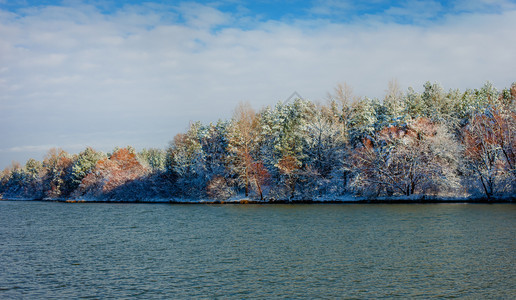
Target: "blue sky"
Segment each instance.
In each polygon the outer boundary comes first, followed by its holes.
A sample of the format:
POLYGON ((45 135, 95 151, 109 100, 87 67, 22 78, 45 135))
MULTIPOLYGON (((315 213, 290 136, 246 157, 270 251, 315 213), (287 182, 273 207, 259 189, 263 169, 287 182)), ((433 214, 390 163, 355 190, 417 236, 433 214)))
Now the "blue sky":
POLYGON ((159 9, 162 14, 174 14, 172 21, 179 22, 184 21, 180 7, 190 3, 194 3, 213 8, 232 15, 232 22, 225 25, 245 26, 249 17, 255 21, 276 21, 288 23, 305 20, 322 20, 333 23, 350 23, 360 21, 360 19, 378 18, 390 22, 401 24, 420 24, 439 21, 450 15, 469 13, 502 13, 507 9, 514 9, 514 1, 479 0, 439 1, 386 1, 380 0, 358 1, 321 0, 309 1, 275 1, 271 0, 253 1, 226 0, 214 1, 97 1, 18 1, 0 0, 0 7, 4 10, 14 12, 24 16, 28 10, 39 9, 49 6, 64 6, 71 7, 85 5, 94 7, 102 14, 109 15, 133 7, 139 8, 143 7, 159 9))
POLYGON ((284 99, 295 91, 307 99, 323 101, 336 85, 344 82, 353 88, 356 95, 382 98, 390 80, 396 79, 403 89, 410 87, 420 90, 425 81, 440 82, 444 88, 476 88, 491 80, 497 88, 508 87, 516 78, 514 74, 516 46, 516 1, 475 0, 441 1, 237 1, 18 1, 0 0, 0 169, 16 160, 22 163, 31 157, 41 160, 50 147, 60 147, 74 154, 89 146, 107 152, 116 146, 132 145, 139 149, 151 147, 165 147, 174 135, 185 130, 191 121, 213 122, 220 118, 228 118, 239 101, 248 101, 257 109, 284 99))

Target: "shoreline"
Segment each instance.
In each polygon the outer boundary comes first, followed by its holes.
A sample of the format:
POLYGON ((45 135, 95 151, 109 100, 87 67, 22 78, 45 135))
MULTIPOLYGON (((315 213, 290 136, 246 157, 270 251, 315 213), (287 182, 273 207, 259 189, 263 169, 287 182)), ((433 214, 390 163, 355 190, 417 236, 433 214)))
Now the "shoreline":
POLYGON ((107 203, 130 204, 169 204, 176 205, 180 204, 197 205, 215 204, 216 205, 226 205, 231 204, 236 205, 257 204, 264 205, 287 204, 293 205, 298 204, 512 204, 516 203, 516 196, 511 197, 487 198, 447 198, 431 197, 409 198, 402 197, 392 198, 358 198, 354 199, 350 198, 342 199, 314 200, 310 199, 304 200, 266 200, 238 199, 222 200, 200 199, 196 200, 192 199, 164 199, 160 198, 156 199, 124 201, 118 200, 82 199, 42 199, 0 198, 0 201, 24 201, 47 202, 72 203, 107 203))

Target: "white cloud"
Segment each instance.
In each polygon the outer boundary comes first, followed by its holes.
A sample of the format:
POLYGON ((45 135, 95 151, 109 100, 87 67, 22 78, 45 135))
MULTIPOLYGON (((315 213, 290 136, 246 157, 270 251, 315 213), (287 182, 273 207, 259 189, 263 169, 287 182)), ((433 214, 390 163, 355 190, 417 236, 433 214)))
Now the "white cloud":
POLYGON ((44 145, 36 145, 18 146, 5 149, 0 149, 0 152, 27 152, 40 152, 47 151, 51 148, 56 147, 56 145, 53 145, 48 144, 44 145))
POLYGON ((182 3, 179 8, 179 10, 184 17, 188 25, 195 28, 208 29, 214 26, 227 24, 231 18, 229 14, 224 13, 212 7, 207 6, 195 3, 182 3))
MULTIPOLYGON (((285 99, 294 91, 313 100, 321 99, 339 82, 348 82, 359 95, 381 98, 389 80, 396 78, 403 87, 413 86, 418 90, 426 80, 441 82, 445 88, 476 88, 489 79, 499 87, 505 87, 515 80, 511 66, 515 59, 516 39, 512 31, 516 26, 516 11, 508 10, 498 14, 475 14, 449 15, 437 23, 423 26, 402 25, 371 17, 368 22, 333 24, 324 20, 310 20, 290 23, 270 22, 255 23, 253 28, 243 29, 231 25, 236 17, 210 7, 197 5, 182 5, 174 10, 128 6, 111 15, 105 15, 90 6, 29 9, 22 17, 0 11, 0 27, 0 148, 20 150, 3 152, 1 166, 9 163, 16 151, 21 155, 24 145, 93 145, 107 152, 115 145, 132 145, 139 147, 164 146, 176 133, 185 130, 190 120, 214 121, 228 116, 239 101, 248 100, 257 108, 285 99)), ((16 156, 23 161, 28 157, 16 156)), ((407 11, 394 12, 403 15, 407 11)))

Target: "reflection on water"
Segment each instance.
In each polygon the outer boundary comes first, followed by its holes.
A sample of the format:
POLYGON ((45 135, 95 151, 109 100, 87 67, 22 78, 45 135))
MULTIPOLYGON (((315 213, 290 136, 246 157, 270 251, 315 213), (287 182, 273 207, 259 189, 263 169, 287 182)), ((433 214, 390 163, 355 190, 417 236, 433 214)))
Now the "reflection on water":
POLYGON ((80 297, 103 298, 137 297, 142 298, 276 298, 280 297, 297 298, 370 298, 399 296, 408 298, 457 297, 486 298, 516 298, 516 204, 483 205, 447 204, 424 205, 212 205, 118 204, 74 204, 31 202, 0 202, 0 298, 41 297, 74 298, 80 297))

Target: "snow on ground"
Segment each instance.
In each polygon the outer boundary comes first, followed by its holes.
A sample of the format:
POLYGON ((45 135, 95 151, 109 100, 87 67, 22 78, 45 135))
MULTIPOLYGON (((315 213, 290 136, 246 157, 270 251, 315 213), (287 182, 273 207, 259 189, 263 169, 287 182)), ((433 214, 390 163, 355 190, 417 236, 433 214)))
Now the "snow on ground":
POLYGON ((117 203, 163 203, 186 204, 255 204, 294 203, 395 203, 408 203, 412 202, 417 203, 425 202, 432 203, 454 203, 459 202, 463 203, 472 202, 516 202, 516 194, 502 196, 493 198, 489 200, 479 195, 456 197, 458 196, 435 196, 421 195, 381 197, 361 197, 348 194, 337 196, 323 196, 312 199, 280 200, 267 199, 263 200, 249 198, 242 195, 237 195, 225 200, 220 200, 205 198, 186 198, 178 197, 162 198, 156 197, 152 198, 132 199, 128 200, 118 199, 87 197, 65 199, 61 198, 55 199, 50 198, 38 199, 14 197, 5 197, 0 196, 0 200, 11 201, 43 201, 56 202, 79 203, 100 203, 104 202, 117 203))

